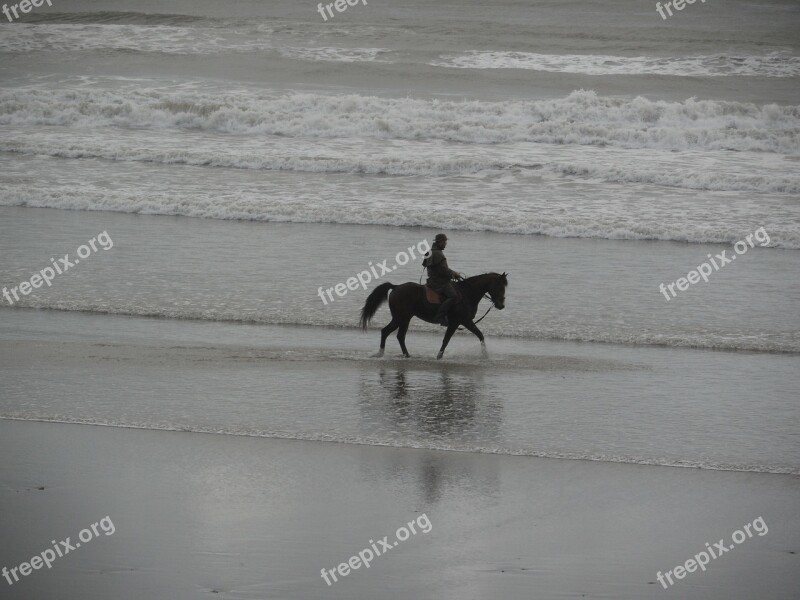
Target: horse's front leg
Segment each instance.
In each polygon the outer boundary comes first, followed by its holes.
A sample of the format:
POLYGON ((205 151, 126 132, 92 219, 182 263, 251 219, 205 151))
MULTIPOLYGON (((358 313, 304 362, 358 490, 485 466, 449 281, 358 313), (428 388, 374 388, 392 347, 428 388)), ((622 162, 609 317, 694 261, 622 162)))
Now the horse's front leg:
MULTIPOLYGON (((450 340, 460 324, 451 322, 446 331, 441 348, 437 356, 437 360, 442 358, 445 350, 450 340)), ((454 321, 456 320, 452 319, 454 321)))
POLYGON ((477 326, 473 321, 469 321, 468 323, 464 323, 464 326, 478 338, 481 344, 481 353, 483 358, 488 358, 488 351, 487 351, 484 337, 482 333, 477 326))

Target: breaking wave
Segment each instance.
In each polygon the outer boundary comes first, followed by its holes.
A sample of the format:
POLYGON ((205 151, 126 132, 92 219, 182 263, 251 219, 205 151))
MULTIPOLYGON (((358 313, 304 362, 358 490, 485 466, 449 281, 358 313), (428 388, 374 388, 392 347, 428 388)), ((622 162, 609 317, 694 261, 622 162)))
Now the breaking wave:
POLYGON ((140 90, 50 90, 28 88, 0 91, 0 125, 49 125, 85 128, 108 126, 135 128, 174 128, 240 134, 319 138, 341 137, 420 140, 442 140, 472 144, 496 144, 508 142, 530 142, 682 150, 693 149, 800 153, 800 106, 760 105, 748 103, 690 99, 678 102, 602 97, 591 91, 576 91, 561 99, 493 102, 403 98, 398 99, 350 94, 334 95, 307 93, 260 93, 248 91, 223 94, 140 90))

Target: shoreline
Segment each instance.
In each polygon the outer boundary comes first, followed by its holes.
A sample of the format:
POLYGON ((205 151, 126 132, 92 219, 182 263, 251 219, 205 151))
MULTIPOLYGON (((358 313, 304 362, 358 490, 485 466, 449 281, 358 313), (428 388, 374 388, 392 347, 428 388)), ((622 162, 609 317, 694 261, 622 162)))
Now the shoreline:
POLYGON ((549 456, 544 454, 518 453, 498 451, 436 447, 397 445, 372 441, 361 441, 285 436, 270 434, 243 433, 182 428, 173 428, 107 423, 59 420, 39 418, 27 418, 7 416, 0 416, 0 421, 39 423, 62 425, 71 425, 173 433, 207 435, 214 435, 295 442, 304 442, 316 444, 331 444, 394 449, 414 451, 471 454, 555 461, 563 460, 643 467, 656 467, 705 471, 739 473, 747 473, 795 477, 800 478, 800 468, 793 470, 765 470, 754 467, 750 469, 737 467, 711 466, 703 466, 688 464, 663 464, 655 462, 632 462, 602 458, 596 458, 561 456, 549 456))
MULTIPOLYGON (((419 281, 422 265, 411 262, 359 289, 324 306, 317 292, 363 271, 370 260, 379 262, 422 238, 430 238, 437 230, 419 231, 410 239, 409 230, 376 226, 261 223, 103 212, 37 211, 0 206, 0 236, 8 241, 7 267, 0 273, 0 287, 12 287, 31 276, 29 269, 42 267, 28 258, 67 252, 103 230, 113 238, 115 247, 71 271, 48 288, 34 290, 20 302, 24 307, 83 311, 91 318, 104 314, 152 317, 163 323, 174 319, 228 323, 280 324, 293 327, 311 325, 323 338, 335 330, 353 336, 367 292, 379 282, 419 281), (303 236, 318 241, 318 247, 294 243, 303 236), (42 234, 29 237, 21 233, 33 227, 42 234)), ((658 285, 688 271, 708 252, 720 250, 717 244, 706 245, 505 235, 485 233, 460 233, 448 260, 467 273, 510 271, 507 310, 491 312, 479 326, 486 336, 505 342, 550 340, 600 344, 613 354, 621 348, 665 347, 756 351, 773 355, 798 355, 800 338, 792 326, 800 304, 789 283, 797 267, 791 253, 759 249, 704 284, 667 303, 658 285), (627 267, 609 270, 608 263, 627 267)), ((438 327, 413 321, 412 330, 440 335, 438 327)), ((0 317, 28 320, 23 314, 0 310, 0 317)), ((389 321, 385 305, 377 315, 377 326, 389 321)), ((485 301, 478 307, 482 315, 488 306, 485 301)))
MULTIPOLYGON (((187 322, 264 327, 269 328, 294 328, 315 331, 342 331, 362 334, 363 330, 360 326, 331 323, 302 323, 226 318, 212 318, 204 316, 189 316, 127 312, 101 311, 93 309, 83 309, 52 307, 22 306, 9 306, 0 305, 0 315, 3 309, 36 312, 48 312, 85 315, 91 317, 113 317, 149 319, 170 322, 187 322)), ((800 350, 785 348, 745 348, 649 342, 634 342, 593 339, 575 339, 556 337, 541 337, 530 335, 513 335, 508 332, 484 332, 488 338, 511 341, 587 345, 603 345, 634 349, 683 349, 693 351, 703 351, 742 354, 767 355, 800 355, 800 350)), ((437 332, 427 323, 414 319, 411 323, 408 331, 436 337, 437 332)), ((380 332, 382 326, 371 323, 365 333, 373 335, 380 332)), ((460 327, 455 336, 465 335, 468 339, 472 334, 460 327)), ((441 335, 445 330, 441 327, 441 335)))

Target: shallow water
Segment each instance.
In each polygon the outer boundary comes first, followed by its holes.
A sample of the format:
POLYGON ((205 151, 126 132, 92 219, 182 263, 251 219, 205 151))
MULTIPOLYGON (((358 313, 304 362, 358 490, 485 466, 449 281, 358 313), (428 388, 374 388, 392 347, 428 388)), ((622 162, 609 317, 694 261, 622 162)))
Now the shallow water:
MULTIPOLYGON (((359 312, 368 294, 361 288, 324 301, 318 294, 358 274, 383 261, 391 268, 399 253, 434 237, 436 230, 342 225, 257 223, 0 207, 0 236, 7 247, 0 273, 0 286, 12 287, 49 265, 51 256, 75 255, 78 246, 106 230, 115 247, 99 251, 68 272, 16 302, 16 306, 170 317, 351 328, 357 326, 359 312)), ((707 260, 707 254, 732 253, 729 245, 597 240, 557 239, 541 236, 513 236, 484 232, 452 233, 447 253, 452 267, 472 275, 488 271, 509 272, 506 310, 492 312, 479 326, 488 334, 538 339, 552 339, 791 352, 800 350, 797 316, 800 312, 800 267, 794 252, 755 247, 690 288, 667 301, 658 286, 669 284, 707 260)), ((399 283, 421 279, 421 261, 417 259, 368 284, 369 291, 384 281, 399 283)), ((386 320, 386 306, 376 315, 376 325, 386 320)), ((436 331, 436 327, 415 322, 421 330, 436 331)), ((489 306, 485 301, 478 310, 481 315, 489 306)))

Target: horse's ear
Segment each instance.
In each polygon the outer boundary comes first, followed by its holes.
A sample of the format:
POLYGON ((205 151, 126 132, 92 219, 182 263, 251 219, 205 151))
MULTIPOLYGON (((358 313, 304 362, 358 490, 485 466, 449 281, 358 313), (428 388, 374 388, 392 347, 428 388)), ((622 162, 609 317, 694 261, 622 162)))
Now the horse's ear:
POLYGON ((503 272, 501 276, 504 280, 507 280, 507 277, 508 273, 504 272, 503 272))

